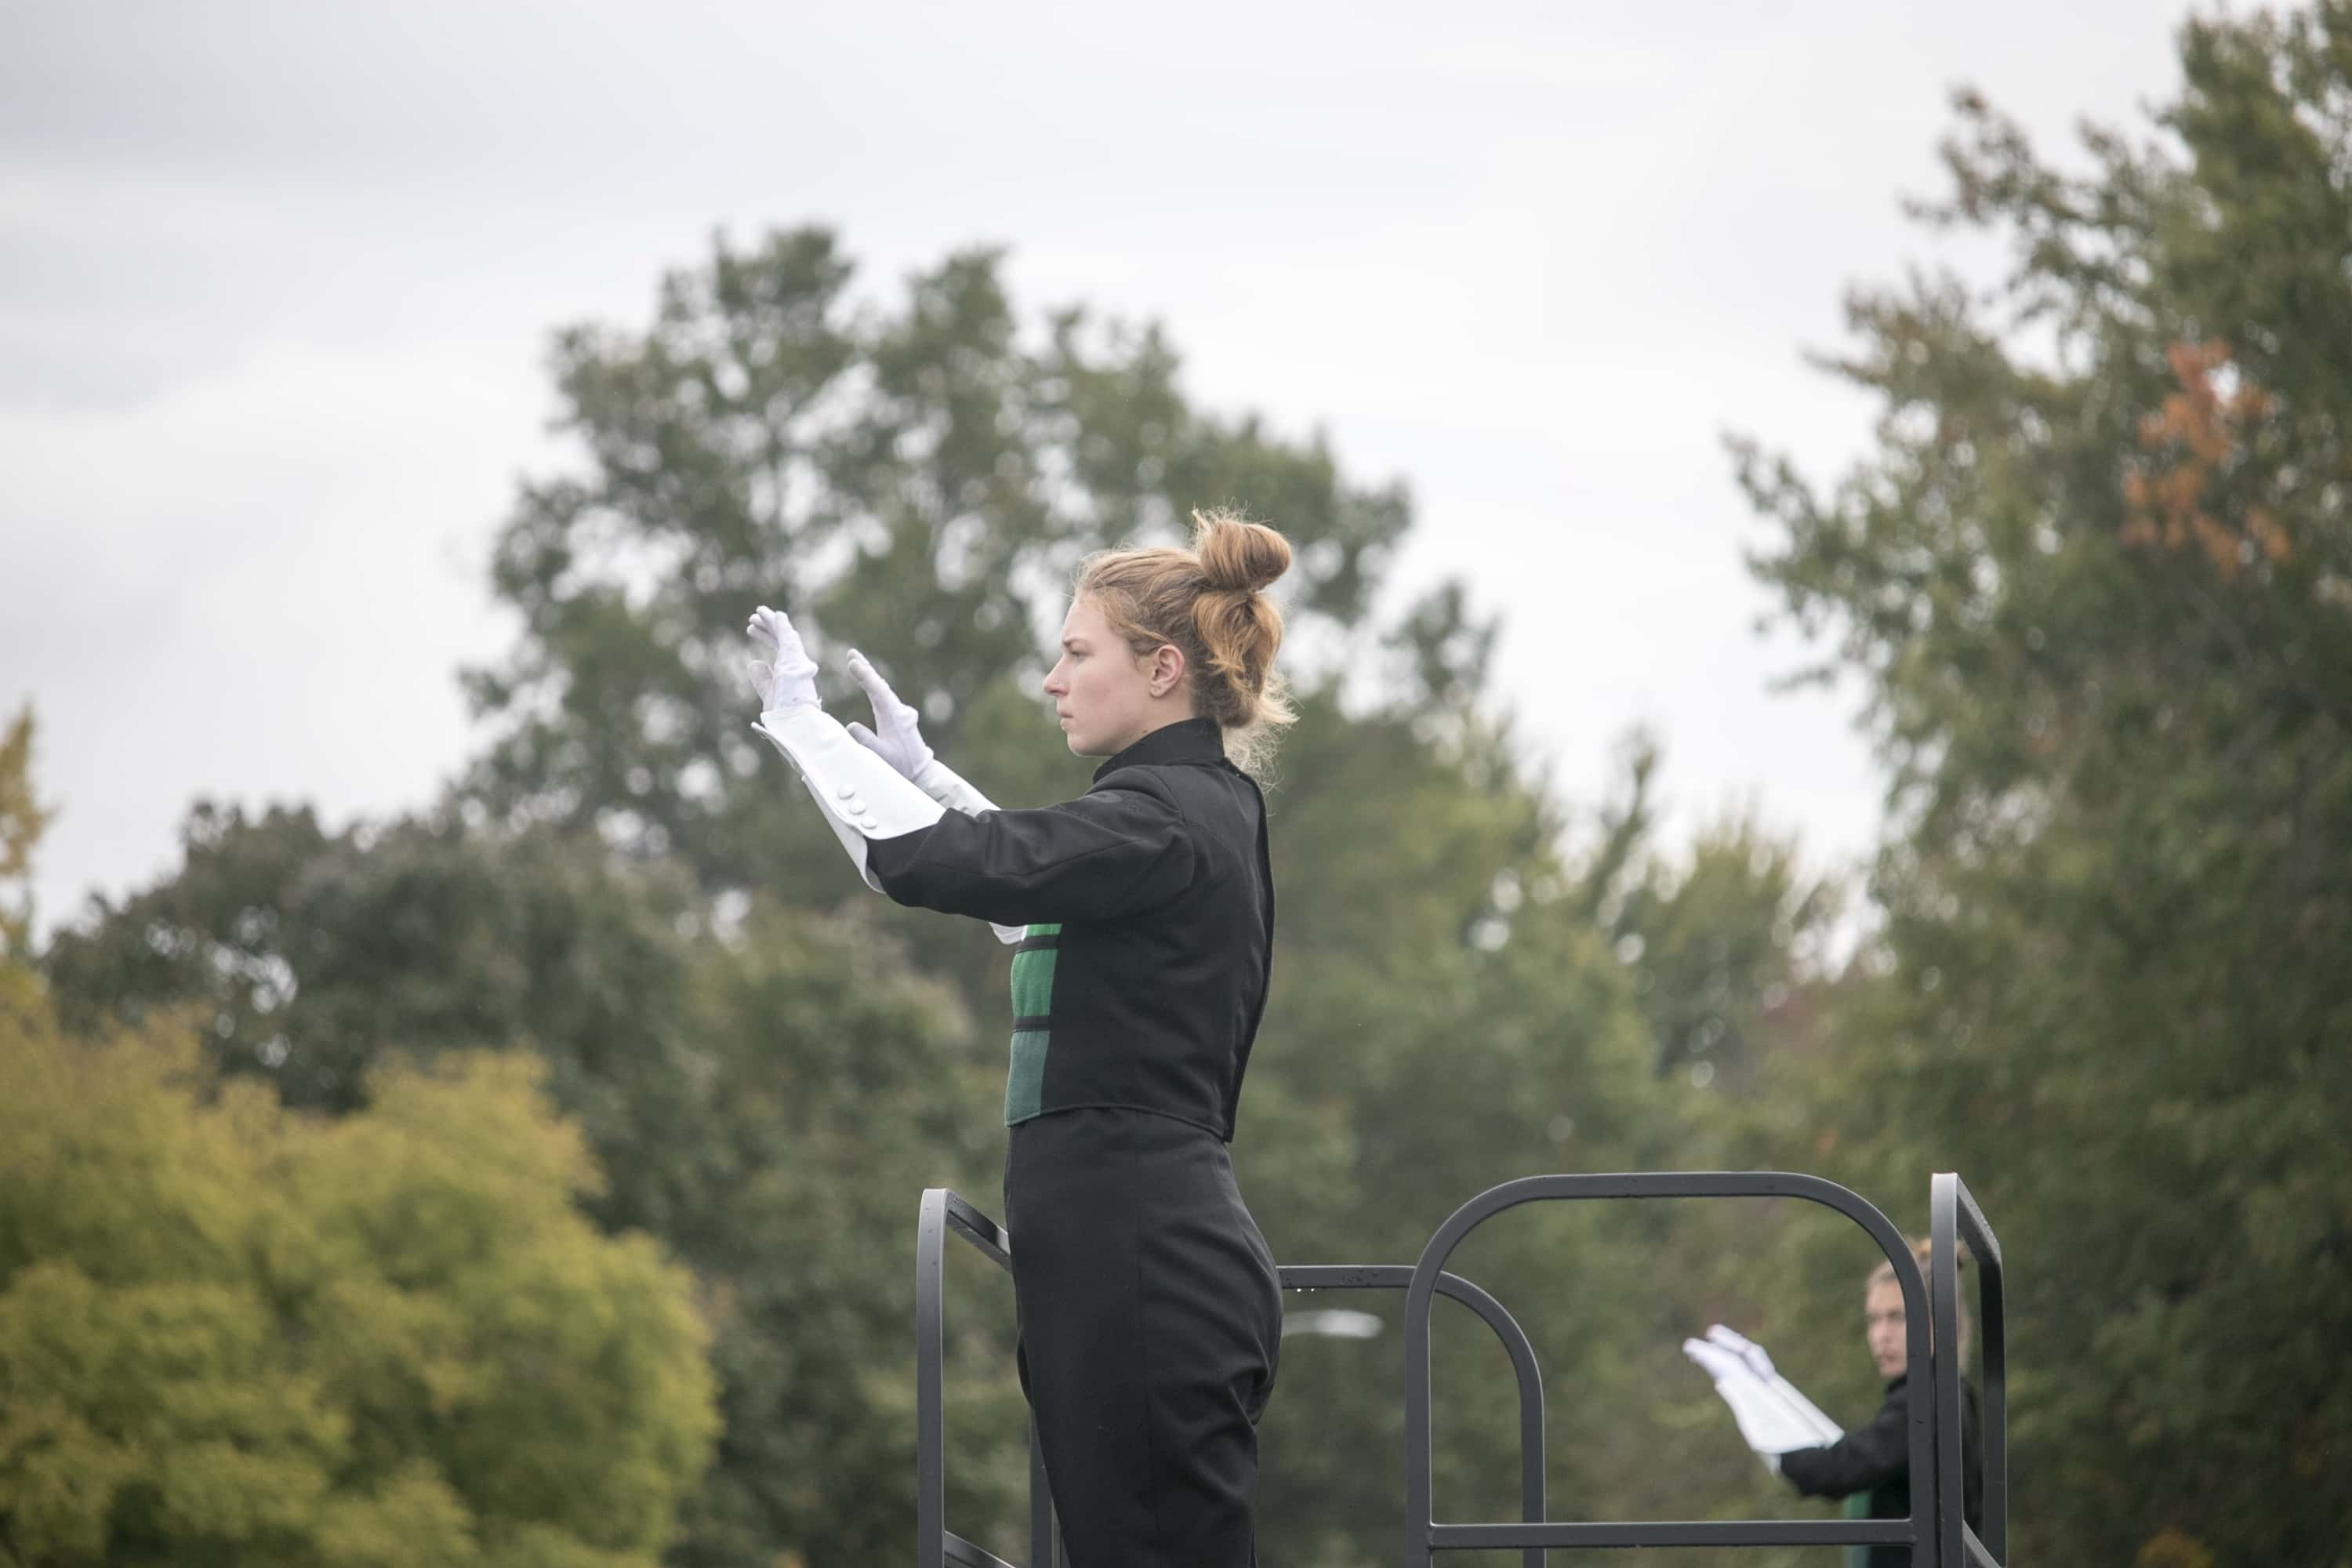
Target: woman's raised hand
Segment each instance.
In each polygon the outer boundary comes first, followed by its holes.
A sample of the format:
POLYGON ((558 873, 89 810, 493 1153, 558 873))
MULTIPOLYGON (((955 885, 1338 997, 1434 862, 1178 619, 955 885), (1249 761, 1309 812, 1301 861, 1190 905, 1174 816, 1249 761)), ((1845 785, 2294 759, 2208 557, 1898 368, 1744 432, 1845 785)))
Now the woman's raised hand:
POLYGON ((902 700, 860 652, 853 649, 848 658, 849 672, 868 695, 876 721, 872 729, 855 721, 846 726, 853 738, 878 754, 901 775, 913 781, 932 758, 932 752, 920 737, 919 711, 902 700))
POLYGON ((762 605, 754 611, 746 628, 754 656, 747 667, 765 712, 791 707, 821 705, 814 680, 817 667, 805 651, 801 637, 785 615, 762 605))
POLYGON ((1724 1325, 1717 1324, 1708 1329, 1706 1337, 1709 1341, 1738 1356, 1759 1377, 1769 1379, 1777 1375, 1774 1364, 1763 1347, 1724 1325))

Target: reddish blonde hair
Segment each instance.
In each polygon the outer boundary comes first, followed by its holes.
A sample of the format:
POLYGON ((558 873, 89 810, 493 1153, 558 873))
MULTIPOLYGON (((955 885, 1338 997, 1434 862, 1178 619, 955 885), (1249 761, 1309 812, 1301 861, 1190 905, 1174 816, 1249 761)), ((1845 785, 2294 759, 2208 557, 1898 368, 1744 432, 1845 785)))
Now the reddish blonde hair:
POLYGON ((1282 613, 1263 591, 1287 570, 1292 557, 1288 543, 1277 531, 1226 511, 1193 512, 1194 530, 1190 549, 1162 547, 1106 552, 1083 563, 1074 589, 1077 597, 1092 601, 1137 658, 1145 657, 1162 645, 1173 645, 1184 654, 1196 713, 1217 721, 1228 756, 1237 766, 1255 774, 1269 765, 1282 730, 1297 719, 1282 678, 1272 667, 1283 636, 1282 613))

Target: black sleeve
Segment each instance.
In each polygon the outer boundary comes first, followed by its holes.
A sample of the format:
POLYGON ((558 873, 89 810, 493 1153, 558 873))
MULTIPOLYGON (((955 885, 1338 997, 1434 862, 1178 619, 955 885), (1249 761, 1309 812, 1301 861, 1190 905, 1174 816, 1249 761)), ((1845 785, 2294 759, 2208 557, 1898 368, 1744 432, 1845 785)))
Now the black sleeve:
POLYGON ((1834 1445, 1790 1451, 1780 1456, 1780 1472, 1801 1494, 1838 1498, 1870 1489, 1907 1472, 1909 1457, 1906 1390, 1894 1391, 1867 1426, 1850 1431, 1834 1445))
POLYGON ((1101 789, 1053 807, 969 815, 951 810, 929 828, 890 838, 868 840, 868 863, 886 893, 898 903, 976 917, 1004 925, 1117 919, 1164 903, 1191 884, 1195 851, 1185 821, 1172 800, 1141 784, 1101 789))

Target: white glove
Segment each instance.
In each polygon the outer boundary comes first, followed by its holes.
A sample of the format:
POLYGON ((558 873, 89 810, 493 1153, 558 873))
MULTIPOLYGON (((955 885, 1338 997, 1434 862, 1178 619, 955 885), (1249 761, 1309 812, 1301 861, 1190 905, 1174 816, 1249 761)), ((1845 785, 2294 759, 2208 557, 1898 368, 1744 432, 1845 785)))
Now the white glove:
POLYGON ((762 605, 753 612, 746 629, 755 655, 747 667, 765 713, 804 706, 821 707, 814 682, 817 667, 805 651, 801 637, 785 615, 762 605))
POLYGON ((1683 1352, 1709 1374, 1749 1446, 1777 1474, 1779 1455, 1794 1449, 1822 1446, 1843 1436, 1840 1430, 1774 1372, 1759 1373, 1758 1363, 1769 1370, 1771 1363, 1759 1348, 1736 1335, 1730 1336, 1742 1349, 1733 1349, 1711 1331, 1708 1338, 1684 1341, 1683 1352))
POLYGON ((920 735, 919 710, 900 700, 862 653, 853 649, 848 658, 849 672, 869 697, 875 720, 875 729, 854 721, 845 727, 854 739, 883 758, 902 776, 915 782, 934 755, 920 735))
POLYGON ((1707 1341, 1738 1356, 1759 1378, 1769 1381, 1777 1375, 1775 1367, 1762 1346, 1721 1324, 1711 1325, 1706 1335, 1707 1341))
POLYGON ((842 727, 812 700, 765 711, 752 727, 781 750, 794 767, 864 880, 877 891, 883 890, 867 862, 866 838, 894 838, 938 822, 944 809, 870 752, 856 744, 842 727))
POLYGON ((1768 1387, 1804 1422, 1821 1435, 1818 1440, 1822 1446, 1838 1441, 1843 1435, 1843 1429, 1779 1373, 1764 1348, 1722 1324, 1711 1325, 1706 1337, 1712 1342, 1736 1353, 1768 1387))

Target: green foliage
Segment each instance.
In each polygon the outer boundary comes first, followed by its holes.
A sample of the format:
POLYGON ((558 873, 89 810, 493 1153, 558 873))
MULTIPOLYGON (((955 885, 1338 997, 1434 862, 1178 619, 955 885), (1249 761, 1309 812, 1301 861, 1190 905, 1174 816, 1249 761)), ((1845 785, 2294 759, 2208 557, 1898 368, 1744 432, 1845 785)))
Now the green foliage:
POLYGON ((1579 878, 1576 906, 1608 935, 1619 960, 1626 965, 1654 1042, 1653 1071, 1660 1077, 1685 1070, 1701 1088, 1721 1080, 1727 1090, 1743 1090, 1787 1024, 1802 1021, 1801 998, 1839 909, 1839 889, 1832 882, 1805 875, 1795 841, 1769 832, 1752 815, 1728 815, 1701 829, 1686 856, 1671 859, 1655 853, 1650 790, 1660 759, 1655 739, 1637 732, 1629 742, 1622 797, 1602 806, 1601 840, 1579 878))
MULTIPOLYGON (((598 849, 542 833, 497 847, 472 843, 448 821, 417 821, 328 835, 308 809, 274 808, 257 818, 199 803, 184 828, 184 868, 172 879, 102 911, 89 928, 57 934, 45 963, 68 1022, 89 1028, 100 1014, 202 1001, 208 1051, 227 1071, 266 1073, 289 1105, 348 1110, 362 1102, 363 1079, 388 1049, 497 1049, 528 1038, 554 1064, 558 1096, 603 1135, 611 1108, 593 1102, 586 1082, 650 1063, 684 996, 686 966, 676 922, 690 919, 688 896, 675 876, 614 873, 598 849)), ((649 1082, 615 1086, 629 1094, 655 1092, 649 1082)))
MULTIPOLYGON (((705 1485, 685 1501, 680 1562, 763 1562, 787 1543, 822 1561, 883 1555, 900 1547, 912 1507, 912 1413, 877 1420, 874 1385, 911 1377, 912 1321, 901 1233, 924 1184, 985 1191, 986 1106, 995 1089, 996 1056, 950 995, 905 974, 903 962, 871 929, 758 906, 720 930, 665 869, 615 862, 600 845, 543 831, 508 838, 438 818, 327 835, 308 812, 198 811, 190 821, 184 869, 85 931, 60 932, 47 955, 50 982, 70 1017, 191 1008, 209 1058, 236 1078, 269 1078, 288 1102, 349 1110, 373 1102, 367 1087, 385 1061, 525 1046, 545 1065, 549 1092, 582 1131, 602 1180, 578 1202, 609 1231, 649 1231, 697 1275, 727 1427, 705 1485)), ((966 1394, 975 1418, 1017 1435, 1010 1365, 966 1394)))
POLYGON ((35 725, 32 709, 27 703, 0 735, 0 889, 15 883, 18 889, 14 900, 0 900, 0 963, 29 957, 32 855, 51 814, 37 802, 31 783, 35 725))
POLYGON ((1896 779, 1897 828, 1874 877, 1884 942, 1832 1014, 1835 1095, 1821 1100, 1843 1161, 1902 1188, 1931 1167, 1967 1171, 2020 1262, 2016 1334, 2030 1347, 2014 1408, 2021 1550, 2047 1559, 2334 1562, 2352 1527, 2346 1493, 2323 1482, 2352 1452, 2352 1400, 2331 1368, 2352 1330, 2352 1172, 2336 1149, 2352 1103, 2352 459, 2345 416, 2352 402, 2352 5, 2328 0, 2305 12, 2192 22, 2180 36, 2186 87, 2149 145, 2095 132, 2083 173, 2056 170, 1979 99, 1962 95, 1950 198, 1927 216, 2013 240, 2010 284, 1990 300, 1936 278, 1853 299, 1858 349, 1837 368, 1885 401, 1877 452, 1826 496, 1748 449, 1742 477, 1785 538, 1757 563, 1795 617, 1869 677, 1877 731, 1896 779))
POLYGON ((167 1020, 94 1043, 62 1034, 37 998, 21 996, 0 1009, 0 1540, 16 1563, 650 1564, 671 1532, 677 1503, 702 1471, 716 1424, 701 1328, 685 1276, 642 1235, 599 1237, 572 1203, 595 1181, 578 1132, 549 1113, 528 1058, 453 1058, 437 1072, 387 1071, 367 1113, 323 1122, 284 1110, 264 1087, 214 1083, 184 1028, 167 1020))

